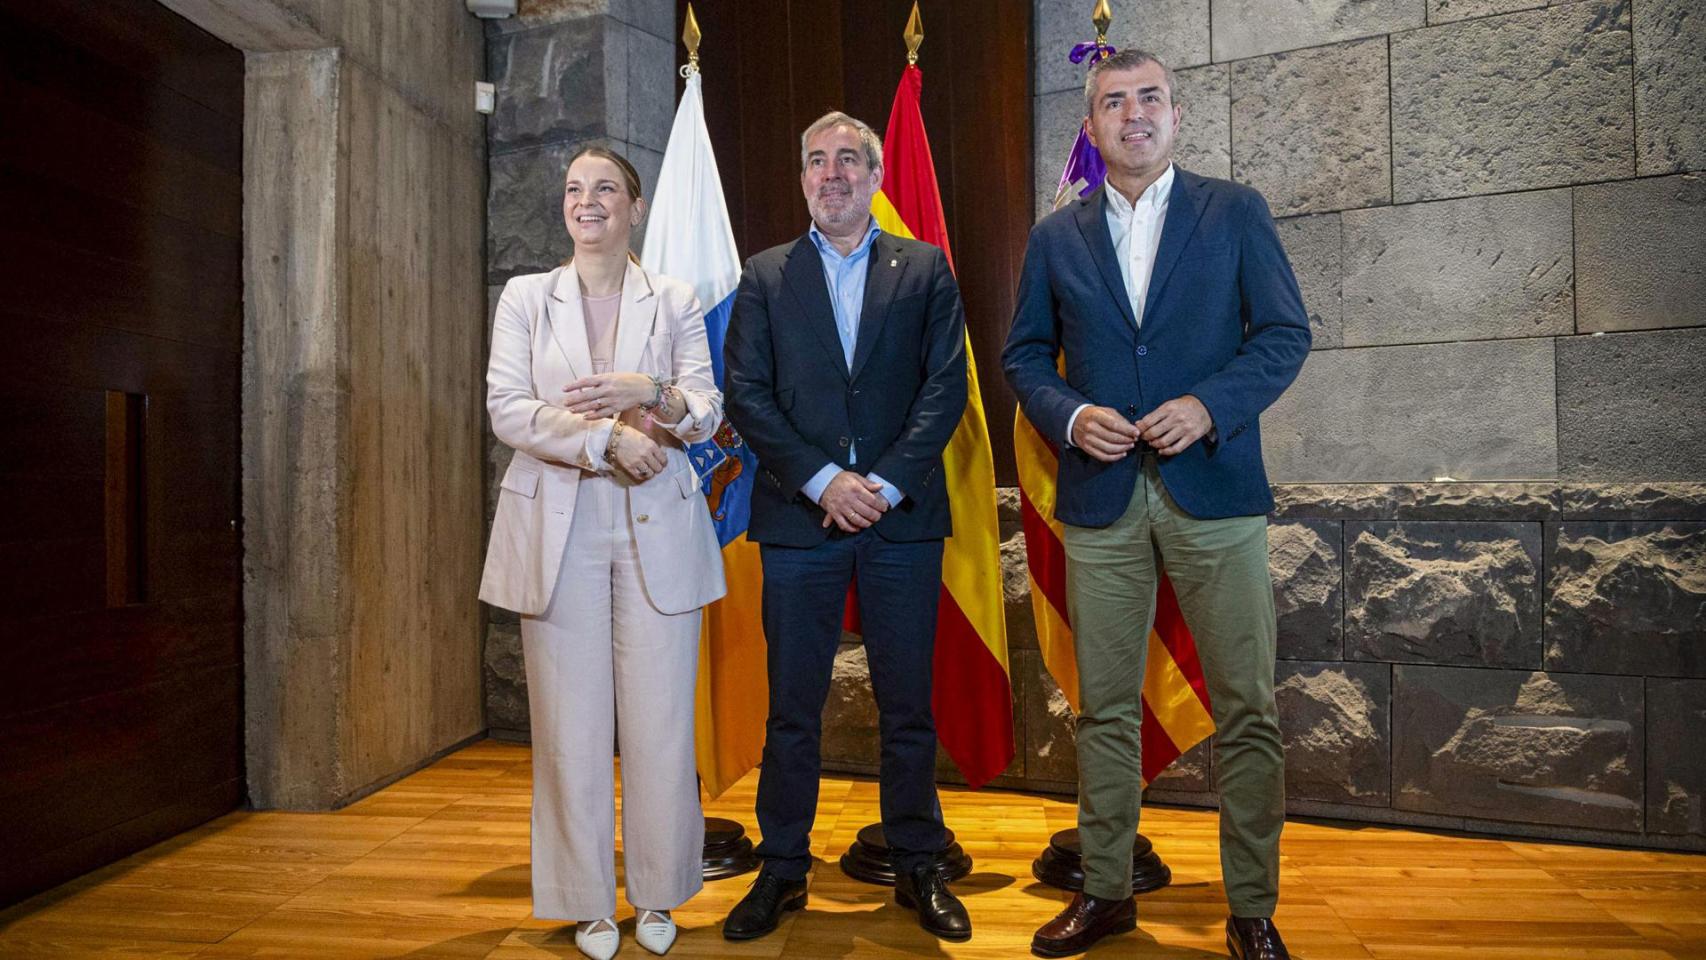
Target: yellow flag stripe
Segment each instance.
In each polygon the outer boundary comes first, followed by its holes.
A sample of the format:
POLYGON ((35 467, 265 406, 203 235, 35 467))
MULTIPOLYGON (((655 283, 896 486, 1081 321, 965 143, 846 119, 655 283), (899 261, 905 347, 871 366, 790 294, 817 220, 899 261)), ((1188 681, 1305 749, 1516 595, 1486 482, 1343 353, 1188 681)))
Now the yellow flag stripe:
MULTIPOLYGON (((950 595, 1005 673, 1010 671, 1005 633, 1004 604, 999 577, 989 573, 999 570, 999 521, 994 495, 995 481, 990 443, 969 333, 965 344, 968 372, 968 402, 964 413, 944 453, 945 474, 964 480, 963 490, 974 491, 975 497, 956 490, 953 503, 956 531, 945 543, 942 578, 950 595)), ((895 235, 915 239, 888 197, 879 190, 873 198, 872 210, 880 229, 895 235)))

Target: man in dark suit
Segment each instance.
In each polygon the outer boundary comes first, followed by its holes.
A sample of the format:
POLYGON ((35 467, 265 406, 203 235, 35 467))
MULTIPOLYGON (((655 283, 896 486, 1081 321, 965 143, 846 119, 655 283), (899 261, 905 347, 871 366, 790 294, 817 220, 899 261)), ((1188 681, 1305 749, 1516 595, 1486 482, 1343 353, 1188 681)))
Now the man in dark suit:
POLYGON ((741 278, 725 344, 726 415, 758 457, 748 537, 760 543, 770 705, 757 799, 763 868, 752 889, 724 921, 725 937, 748 940, 775 930, 782 912, 804 906, 820 767, 820 729, 849 583, 857 583, 865 649, 880 717, 882 821, 897 875, 896 900, 917 912, 923 928, 948 940, 970 937, 970 919, 931 865, 945 838, 934 781, 936 741, 931 704, 931 669, 944 540, 953 531, 941 456, 968 402, 964 324, 958 289, 941 249, 880 232, 869 211, 882 177, 881 142, 868 125, 833 112, 811 124, 802 137, 802 187, 813 222, 806 236, 751 257, 741 278))
POLYGON ((1050 957, 1080 952, 1105 935, 1135 928, 1131 855, 1139 817, 1141 688, 1159 573, 1165 567, 1199 652, 1217 731, 1215 769, 1221 800, 1221 860, 1230 908, 1226 940, 1234 957, 1274 960, 1288 956, 1272 920, 1278 892, 1278 842, 1284 818, 1283 760, 1273 690, 1276 632, 1264 516, 1274 505, 1263 467, 1258 417, 1295 378, 1310 348, 1310 333, 1300 294, 1263 198, 1251 188, 1178 170, 1170 160, 1181 117, 1171 71, 1152 55, 1128 49, 1095 64, 1086 83, 1087 132, 1109 170, 1105 187, 1043 219, 1029 237, 1013 324, 1003 355, 1005 371, 1028 419, 1060 449, 1056 514, 1064 526, 1069 607, 1083 704, 1076 726, 1085 889, 1033 939, 1033 952, 1050 957))

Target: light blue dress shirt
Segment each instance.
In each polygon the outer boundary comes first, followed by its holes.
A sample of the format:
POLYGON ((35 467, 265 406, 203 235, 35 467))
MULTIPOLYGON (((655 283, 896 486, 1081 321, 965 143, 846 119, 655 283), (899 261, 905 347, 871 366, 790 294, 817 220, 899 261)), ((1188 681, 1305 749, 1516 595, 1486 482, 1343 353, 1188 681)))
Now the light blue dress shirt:
MULTIPOLYGON (((810 227, 809 234, 820 255, 838 334, 847 368, 851 372, 872 249, 879 229, 873 217, 864 237, 851 253, 843 256, 819 230, 815 223, 810 227)), ((819 502, 828 484, 842 469, 831 461, 819 470, 802 488, 812 502, 819 502)), ((892 507, 898 505, 904 496, 898 489, 874 473, 868 473, 867 478, 882 485, 882 494, 892 507)), ((849 464, 857 464, 857 445, 849 442, 849 464)))

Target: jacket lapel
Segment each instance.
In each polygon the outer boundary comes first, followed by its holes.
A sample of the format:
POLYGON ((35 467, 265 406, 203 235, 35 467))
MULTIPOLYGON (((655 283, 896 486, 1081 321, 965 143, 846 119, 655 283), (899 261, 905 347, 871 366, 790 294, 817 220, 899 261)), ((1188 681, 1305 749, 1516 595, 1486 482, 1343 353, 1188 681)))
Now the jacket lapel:
POLYGON ((1196 195, 1200 180, 1175 166, 1175 180, 1169 196, 1167 210, 1145 301, 1144 328, 1148 327, 1154 315, 1159 296, 1193 233, 1202 211, 1196 195))
POLYGON ((909 263, 899 244, 889 234, 880 232, 874 242, 869 254, 866 283, 859 324, 856 331, 855 348, 850 377, 856 379, 879 339, 896 291, 909 263))
POLYGON ((823 271, 822 259, 810 237, 806 235, 801 237, 789 253, 783 269, 785 284, 794 296, 802 314, 801 324, 810 329, 833 359, 833 366, 846 379, 848 371, 840 340, 835 327, 834 313, 823 271))
POLYGON ((571 378, 577 379, 591 374, 592 368, 577 273, 572 263, 558 269, 556 279, 550 290, 547 314, 552 336, 562 352, 570 370, 571 378))
POLYGON ((1126 321, 1131 327, 1136 328, 1136 320, 1119 266, 1106 219, 1105 185, 1079 201, 1074 216, 1089 249, 1091 257, 1126 321))
POLYGON ((617 327, 617 337, 613 361, 613 371, 637 371, 646 340, 651 334, 658 303, 649 278, 642 268, 630 259, 625 274, 617 327))

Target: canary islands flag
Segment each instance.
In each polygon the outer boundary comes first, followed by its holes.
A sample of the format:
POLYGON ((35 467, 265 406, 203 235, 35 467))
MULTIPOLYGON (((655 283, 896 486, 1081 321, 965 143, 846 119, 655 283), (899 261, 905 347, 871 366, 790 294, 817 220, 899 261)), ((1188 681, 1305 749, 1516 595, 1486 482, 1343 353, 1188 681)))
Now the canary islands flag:
MULTIPOLYGON (((761 579, 758 548, 746 538, 756 458, 726 419, 710 441, 691 446, 688 453, 701 478, 722 547, 728 594, 706 608, 702 621, 696 705, 697 766, 704 789, 715 798, 759 763, 767 711, 765 648, 760 615, 761 579)), ((692 285, 705 312, 705 322, 716 382, 721 389, 724 381, 723 349, 741 266, 705 122, 700 73, 689 74, 664 155, 640 261, 645 270, 674 277, 692 285)))

